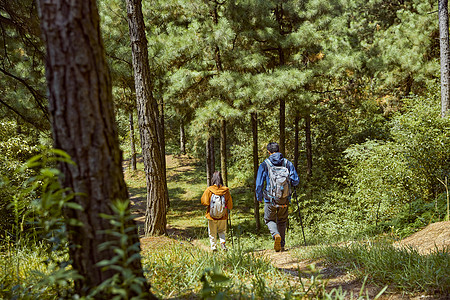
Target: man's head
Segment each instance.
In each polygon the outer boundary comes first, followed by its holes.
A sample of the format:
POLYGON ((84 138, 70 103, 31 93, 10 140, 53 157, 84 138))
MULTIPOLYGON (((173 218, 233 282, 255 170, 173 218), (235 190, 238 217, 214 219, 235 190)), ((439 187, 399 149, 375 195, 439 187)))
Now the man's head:
POLYGON ((272 142, 268 144, 267 147, 268 152, 271 154, 278 152, 279 152, 279 147, 278 143, 274 142, 272 142))

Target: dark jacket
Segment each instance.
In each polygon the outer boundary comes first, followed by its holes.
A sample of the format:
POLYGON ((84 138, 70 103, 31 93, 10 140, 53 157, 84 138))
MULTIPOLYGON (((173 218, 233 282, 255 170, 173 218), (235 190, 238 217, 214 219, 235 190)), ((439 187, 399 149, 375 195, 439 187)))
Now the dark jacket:
MULTIPOLYGON (((266 164, 264 160, 259 166, 256 180, 256 191, 255 189, 257 200, 261 202, 263 198, 263 187, 265 181, 266 183, 266 192, 268 187, 267 184, 269 181, 268 169, 266 164)), ((288 168, 290 175, 289 174, 291 185, 294 186, 298 185, 299 181, 298 175, 293 164, 287 160, 286 167, 288 168)), ((271 164, 278 166, 282 165, 283 161, 283 156, 279 151, 270 155, 268 159, 273 163, 271 164)), ((270 202, 270 199, 264 199, 265 202, 270 202)))

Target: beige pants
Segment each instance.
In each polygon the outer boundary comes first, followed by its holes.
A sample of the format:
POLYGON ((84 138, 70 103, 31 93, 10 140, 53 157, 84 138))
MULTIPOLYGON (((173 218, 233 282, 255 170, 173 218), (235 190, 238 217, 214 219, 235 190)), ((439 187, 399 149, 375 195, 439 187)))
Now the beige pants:
POLYGON ((212 251, 213 250, 217 249, 217 240, 216 238, 218 234, 220 242, 220 243, 224 243, 226 242, 226 238, 227 220, 209 220, 208 218, 208 230, 211 247, 212 251))

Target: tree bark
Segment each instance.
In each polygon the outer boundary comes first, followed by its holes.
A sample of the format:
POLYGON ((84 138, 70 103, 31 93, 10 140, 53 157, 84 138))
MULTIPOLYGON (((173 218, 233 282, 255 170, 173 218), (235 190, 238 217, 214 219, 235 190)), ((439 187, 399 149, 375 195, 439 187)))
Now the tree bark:
POLYGON ((440 55, 441 77, 441 116, 444 117, 448 115, 448 111, 450 107, 450 58, 449 35, 448 5, 448 0, 439 0, 439 20, 440 42, 440 55))
MULTIPOLYGON (((71 189, 75 194, 74 201, 84 208, 80 210, 67 209, 65 213, 68 218, 75 218, 84 225, 75 228, 68 223, 69 254, 72 261, 72 267, 84 278, 75 280, 75 291, 80 295, 85 296, 94 288, 116 273, 111 269, 105 271, 95 265, 101 261, 110 260, 117 255, 110 249, 100 252, 99 245, 113 239, 103 231, 113 228, 109 220, 99 217, 99 213, 113 215, 112 200, 128 200, 128 193, 122 171, 122 153, 119 146, 113 106, 111 79, 105 58, 105 52, 101 39, 98 11, 94 0, 67 1, 47 0, 38 0, 42 32, 47 50, 46 69, 46 76, 49 94, 49 106, 55 148, 65 150, 76 164, 61 163, 61 169, 64 174, 63 186, 71 189)), ((133 275, 144 278, 141 263, 138 258, 132 262, 129 267, 133 275)), ((129 233, 128 246, 139 242, 137 230, 129 233)), ((129 290, 127 295, 131 298, 136 292, 129 290)), ((130 220, 126 226, 135 226, 134 221, 130 220)), ((144 288, 148 289, 146 282, 144 288)))
POLYGON ((168 204, 166 179, 165 175, 163 155, 161 148, 163 141, 158 105, 152 94, 151 89, 152 84, 150 76, 147 42, 141 4, 141 0, 127 0, 127 5, 128 21, 132 52, 132 58, 134 74, 138 113, 138 120, 140 132, 142 152, 147 185, 147 204, 145 218, 145 235, 156 235, 165 234, 167 222, 166 217, 166 208, 168 204))
POLYGON ((165 197, 167 210, 170 206, 170 202, 167 185, 167 180, 166 161, 165 144, 166 146, 165 138, 165 125, 164 114, 165 116, 164 109, 164 103, 163 99, 161 99, 160 108, 160 115, 159 130, 160 128, 159 134, 160 138, 161 156, 161 160, 163 164, 163 174, 165 181, 165 197))
POLYGON ((261 228, 260 219, 259 207, 259 203, 257 200, 255 191, 256 189, 256 180, 258 169, 259 160, 258 157, 258 135, 257 118, 257 114, 258 113, 255 112, 251 113, 251 122, 253 142, 253 174, 254 172, 253 181, 254 206, 254 216, 256 224, 256 230, 259 232, 261 228))
MULTIPOLYGON (((220 148, 221 168, 222 178, 225 186, 228 186, 227 169, 227 165, 226 142, 227 144, 226 137, 226 119, 221 120, 220 135, 220 148)), ((216 43, 214 52, 217 71, 219 75, 223 72, 223 68, 220 49, 216 43)), ((218 7, 220 2, 216 1, 213 10, 213 21, 215 25, 218 25, 219 20, 218 7)), ((221 102, 223 100, 222 94, 220 95, 221 102)), ((212 171, 214 173, 214 163, 212 171)), ((214 147, 212 149, 214 152, 214 147)), ((211 156, 214 157, 214 155, 211 156)))
POLYGON ((185 155, 186 153, 186 143, 185 128, 184 121, 182 118, 180 121, 180 150, 181 154, 185 155))
POLYGON ((206 161, 207 181, 207 185, 211 187, 212 180, 212 176, 214 172, 215 167, 214 146, 214 137, 210 135, 207 139, 206 144, 206 161))
POLYGON ((227 169, 227 159, 226 146, 227 142, 226 135, 226 120, 221 120, 221 134, 220 145, 221 149, 220 153, 221 157, 221 169, 223 181, 225 186, 228 186, 227 169))
POLYGON ((313 168, 312 159, 312 152, 311 131, 311 116, 309 112, 308 112, 305 117, 305 129, 306 145, 305 144, 306 151, 307 167, 306 174, 306 178, 308 182, 311 179, 312 175, 312 166, 313 168))
POLYGON ((285 101, 284 99, 280 99, 279 114, 280 121, 279 124, 279 142, 280 152, 284 155, 286 156, 285 147, 285 101))
POLYGON ((137 157, 135 145, 135 138, 134 127, 133 112, 130 112, 129 114, 129 118, 130 138, 131 158, 130 166, 133 172, 137 170, 137 157))

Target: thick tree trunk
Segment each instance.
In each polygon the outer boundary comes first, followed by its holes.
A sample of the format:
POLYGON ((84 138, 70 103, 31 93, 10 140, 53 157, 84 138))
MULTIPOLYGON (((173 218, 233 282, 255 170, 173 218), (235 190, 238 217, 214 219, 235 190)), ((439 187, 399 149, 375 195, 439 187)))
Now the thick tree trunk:
POLYGON ((306 152, 307 165, 306 176, 308 182, 311 179, 312 175, 312 166, 313 168, 312 159, 312 152, 311 131, 311 116, 309 112, 308 112, 305 117, 305 128, 306 146, 305 144, 306 152))
POLYGON ((253 181, 254 206, 254 216, 256 224, 256 230, 259 232, 261 228, 260 219, 259 207, 259 203, 257 200, 255 191, 256 189, 256 180, 258 169, 259 160, 258 159, 258 135, 257 118, 257 114, 258 113, 255 112, 251 113, 251 122, 253 142, 253 174, 254 172, 253 181))
POLYGON ((222 119, 221 124, 221 135, 220 144, 221 152, 220 150, 221 160, 221 169, 223 181, 225 186, 228 186, 227 169, 227 159, 226 146, 227 142, 226 135, 226 121, 222 119))
POLYGON ((130 166, 133 172, 137 170, 137 157, 135 145, 135 138, 134 127, 133 112, 130 112, 129 114, 129 118, 130 138, 131 158, 130 166))
POLYGON ((284 155, 286 156, 285 147, 285 100, 283 99, 280 100, 279 112, 279 116, 280 120, 279 125, 279 140, 280 152, 284 155))
POLYGON ((181 154, 185 155, 186 153, 186 143, 185 128, 184 121, 182 118, 180 121, 180 150, 181 154))
MULTIPOLYGON (((64 174, 63 186, 71 188, 75 194, 74 201, 82 206, 82 210, 65 210, 67 217, 76 219, 83 225, 75 228, 69 225, 69 250, 72 266, 83 278, 75 281, 75 291, 82 296, 86 295, 94 288, 112 276, 117 271, 105 270, 96 266, 100 261, 109 260, 116 256, 112 248, 99 252, 99 244, 113 240, 111 236, 103 232, 112 228, 110 221, 99 217, 99 214, 114 215, 111 206, 112 200, 128 200, 128 194, 122 171, 122 154, 119 146, 113 106, 111 80, 105 58, 99 24, 99 14, 94 0, 67 1, 47 0, 39 0, 41 27, 47 50, 46 75, 49 93, 49 104, 55 148, 61 149, 67 152, 76 164, 72 165, 61 163, 61 168, 64 174)), ((134 275, 143 278, 142 266, 140 260, 136 259, 128 266, 134 275)), ((136 254, 131 246, 139 242, 137 230, 130 232, 128 240, 130 255, 136 254)), ((130 298, 137 293, 130 290, 128 295, 130 298)), ((130 220, 128 226, 135 226, 134 221, 130 220)))
POLYGON ((450 58, 449 35, 448 5, 448 0, 439 0, 439 19, 440 41, 440 54, 441 76, 441 116, 444 117, 448 115, 448 111, 450 107, 450 58))
POLYGON ((163 155, 161 148, 163 141, 158 105, 151 92, 151 82, 148 55, 147 40, 145 34, 145 27, 143 19, 141 1, 139 0, 127 0, 128 21, 132 51, 132 57, 134 73, 141 142, 147 186, 147 205, 145 217, 145 235, 157 235, 166 233, 166 207, 168 203, 166 179, 165 175, 163 155))
POLYGON ((294 166, 298 173, 298 169, 299 151, 299 117, 298 113, 297 113, 294 120, 294 166))

